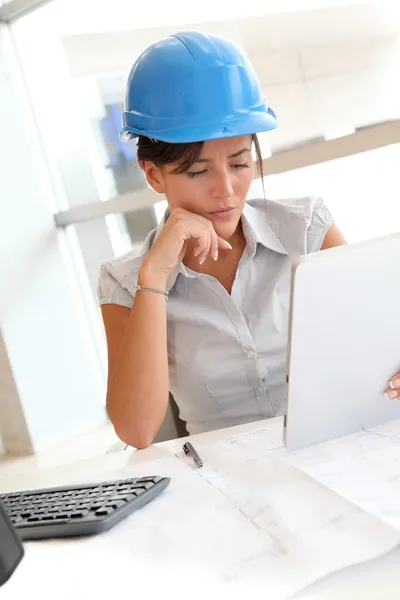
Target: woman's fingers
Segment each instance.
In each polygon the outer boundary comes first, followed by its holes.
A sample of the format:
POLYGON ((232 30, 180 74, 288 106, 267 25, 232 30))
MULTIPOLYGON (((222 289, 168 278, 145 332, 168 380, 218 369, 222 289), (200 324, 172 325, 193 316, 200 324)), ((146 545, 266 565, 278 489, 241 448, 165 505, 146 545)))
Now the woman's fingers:
POLYGON ((391 388, 396 389, 400 389, 400 372, 397 372, 392 378, 390 384, 389 384, 391 388))
POLYGON ((227 250, 227 249, 232 250, 232 248, 231 244, 219 236, 217 236, 219 248, 227 250))
POLYGON ((218 240, 218 236, 215 231, 213 227, 211 230, 211 241, 210 254, 210 258, 211 258, 216 261, 218 258, 218 247, 219 245, 218 240))
POLYGON ((397 372, 392 378, 389 384, 389 388, 386 390, 385 394, 388 399, 400 399, 400 372, 397 372))
POLYGON ((200 266, 205 260, 210 253, 211 239, 211 232, 209 229, 205 229, 203 234, 201 238, 202 241, 201 246, 202 244, 202 249, 200 253, 198 255, 198 259, 200 266))
POLYGON ((212 224, 211 223, 207 223, 203 232, 197 237, 197 244, 194 250, 194 257, 198 258, 199 263, 202 264, 208 256, 214 260, 218 260, 219 249, 229 250, 233 249, 229 242, 218 236, 212 224))
POLYGON ((196 239, 197 243, 193 251, 194 258, 198 258, 199 261, 203 259, 203 256, 205 251, 209 245, 209 241, 208 228, 201 227, 196 231, 192 232, 191 237, 196 239))

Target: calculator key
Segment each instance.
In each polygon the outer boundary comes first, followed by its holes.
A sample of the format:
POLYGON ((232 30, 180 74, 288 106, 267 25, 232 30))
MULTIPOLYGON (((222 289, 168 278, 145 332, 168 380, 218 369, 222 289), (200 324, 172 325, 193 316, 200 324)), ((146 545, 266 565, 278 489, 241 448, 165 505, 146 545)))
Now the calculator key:
POLYGON ((105 516, 114 512, 112 508, 108 507, 104 507, 99 509, 94 513, 98 516, 105 516))
POLYGON ((125 500, 125 502, 129 502, 135 498, 139 493, 139 490, 135 490, 134 492, 130 494, 124 495, 121 499, 125 500))
POLYGON ((72 517, 70 518, 83 518, 89 515, 91 513, 87 510, 79 510, 72 512, 70 516, 72 517))
POLYGON ((126 502, 123 500, 118 500, 110 502, 107 506, 116 509, 126 505, 126 502))
POLYGON ((19 523, 23 522, 24 519, 20 516, 18 515, 14 515, 16 516, 12 516, 11 519, 14 525, 18 524, 19 523))

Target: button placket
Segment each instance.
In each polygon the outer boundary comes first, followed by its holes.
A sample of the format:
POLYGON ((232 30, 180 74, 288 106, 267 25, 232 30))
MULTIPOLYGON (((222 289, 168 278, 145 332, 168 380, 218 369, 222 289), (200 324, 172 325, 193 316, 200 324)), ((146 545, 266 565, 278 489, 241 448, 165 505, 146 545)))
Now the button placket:
POLYGON ((275 415, 275 410, 273 405, 266 385, 265 385, 261 376, 261 368, 260 359, 256 353, 254 353, 256 360, 247 360, 246 369, 248 381, 253 389, 261 414, 266 418, 270 417, 275 415))
MULTIPOLYGON (((255 343, 241 308, 219 283, 219 281, 208 279, 224 306, 226 312, 237 332, 239 340, 243 350, 247 380, 249 385, 252 389, 261 415, 266 418, 274 415, 274 408, 272 404, 268 393, 263 384, 261 376, 258 354, 255 347, 255 343)), ((236 290, 236 296, 241 293, 236 290)))
POLYGON ((234 299, 221 285, 217 280, 210 278, 206 281, 210 284, 213 290, 218 296, 223 305, 225 310, 235 329, 238 335, 239 341, 243 349, 246 348, 251 348, 254 344, 252 337, 243 313, 240 306, 235 303, 234 299))

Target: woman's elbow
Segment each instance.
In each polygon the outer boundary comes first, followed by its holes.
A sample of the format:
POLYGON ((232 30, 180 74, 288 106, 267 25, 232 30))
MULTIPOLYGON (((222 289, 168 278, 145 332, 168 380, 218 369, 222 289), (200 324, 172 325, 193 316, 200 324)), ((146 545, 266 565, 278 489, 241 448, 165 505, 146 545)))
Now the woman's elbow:
POLYGON ((152 435, 145 431, 135 431, 131 429, 127 429, 124 427, 117 427, 114 423, 114 429, 119 439, 126 444, 133 447, 137 449, 144 449, 148 447, 152 444, 155 435, 152 435))
POLYGON ((112 415, 109 414, 110 420, 119 439, 126 444, 137 449, 143 449, 148 447, 152 444, 157 432, 152 430, 149 426, 136 424, 134 425, 119 421, 118 419, 113 419, 112 415))

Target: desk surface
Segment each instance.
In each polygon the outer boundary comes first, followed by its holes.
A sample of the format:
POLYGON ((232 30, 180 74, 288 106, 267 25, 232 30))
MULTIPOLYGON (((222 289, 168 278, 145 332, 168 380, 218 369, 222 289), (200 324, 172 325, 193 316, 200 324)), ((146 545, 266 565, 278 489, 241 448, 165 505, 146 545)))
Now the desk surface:
MULTIPOLYGON (((133 585, 139 573, 135 573, 135 565, 143 578, 142 568, 146 570, 150 598, 157 597, 150 592, 159 575, 158 553, 162 550, 156 546, 150 549, 155 561, 139 565, 132 564, 131 556, 123 550, 136 542, 134 532, 130 531, 129 538, 121 523, 118 535, 112 537, 96 536, 98 544, 92 541, 91 546, 85 546, 82 541, 69 540, 62 542, 39 542, 26 545, 26 556, 14 576, 1 590, 1 600, 17 600, 24 597, 40 598, 44 600, 77 600, 91 598, 102 599, 126 595, 127 587, 133 585)), ((44 469, 24 476, 9 476, 0 478, 0 492, 60 485, 79 481, 111 479, 115 477, 132 476, 132 467, 140 468, 144 475, 147 460, 164 459, 182 453, 182 439, 160 443, 142 451, 131 449, 60 467, 44 469)), ((361 597, 365 600, 379 599, 398 600, 400 585, 400 551, 397 549, 374 561, 347 568, 327 576, 302 592, 289 597, 302 599, 339 598, 343 600, 361 597)), ((188 546, 187 564, 171 564, 175 598, 204 597, 201 585, 203 574, 190 560, 191 540, 180 533, 177 533, 176 546, 188 546)), ((263 427, 271 438, 278 436, 282 426, 281 418, 263 421, 190 437, 200 454, 216 442, 263 427)), ((167 515, 169 520, 179 522, 180 515, 176 513, 167 515)), ((246 586, 259 583, 256 579, 246 582, 246 586)), ((296 510, 296 498, 292 498, 294 512, 296 510)), ((131 587, 128 597, 133 597, 134 593, 131 587)), ((229 588, 230 597, 237 597, 233 593, 229 588)), ((146 514, 151 513, 151 503, 146 514)), ((194 506, 193 519, 197 515, 194 506)), ((213 538, 210 531, 210 545, 213 538)), ((227 590, 222 586, 222 593, 227 590)))
POLYGON ((61 485, 76 481, 84 481, 85 477, 100 474, 106 469, 120 469, 126 466, 166 457, 182 452, 182 446, 185 441, 190 439, 193 444, 201 447, 233 435, 248 432, 261 425, 265 425, 273 431, 281 427, 282 417, 266 420, 204 433, 184 438, 175 439, 159 443, 139 451, 128 446, 125 450, 75 462, 60 466, 35 469, 28 473, 12 475, 8 473, 5 477, 0 474, 0 493, 16 491, 23 489, 33 489, 61 485))

